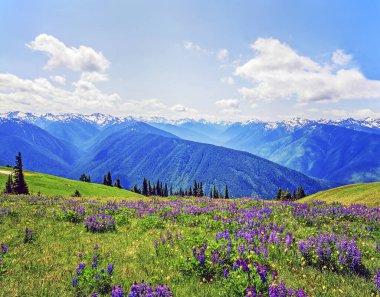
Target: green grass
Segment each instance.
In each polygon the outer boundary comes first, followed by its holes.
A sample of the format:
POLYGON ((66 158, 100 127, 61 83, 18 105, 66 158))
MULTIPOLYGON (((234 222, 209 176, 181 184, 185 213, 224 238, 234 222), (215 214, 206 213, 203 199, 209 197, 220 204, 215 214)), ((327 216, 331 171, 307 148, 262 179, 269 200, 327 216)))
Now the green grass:
POLYGON ((319 200, 329 202, 338 202, 346 205, 353 204, 365 204, 371 206, 380 206, 380 182, 375 182, 373 183, 353 184, 335 188, 324 191, 319 192, 310 196, 304 198, 299 201, 302 202, 307 202, 319 200))
MULTIPOLYGON (((89 183, 68 179, 46 174, 28 171, 25 171, 25 178, 31 194, 37 194, 39 191, 42 195, 53 196, 71 197, 77 189, 83 197, 94 198, 121 198, 142 199, 143 196, 127 190, 101 185, 102 184, 89 183)), ((5 187, 5 183, 8 177, 8 174, 12 172, 13 168, 1 167, 0 165, 0 190, 5 187)))

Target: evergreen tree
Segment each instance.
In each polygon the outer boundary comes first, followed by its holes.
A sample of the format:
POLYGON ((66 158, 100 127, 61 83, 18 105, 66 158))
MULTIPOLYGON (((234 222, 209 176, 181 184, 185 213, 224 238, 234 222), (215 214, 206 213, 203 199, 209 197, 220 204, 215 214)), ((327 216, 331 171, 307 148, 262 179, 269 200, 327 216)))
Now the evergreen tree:
POLYGON ((198 185, 196 180, 194 180, 193 188, 193 192, 192 190, 194 196, 198 196, 198 185))
POLYGON ((91 177, 86 175, 84 172, 80 177, 79 180, 85 182, 91 182, 91 177))
POLYGON ((296 198, 296 192, 294 189, 291 196, 291 199, 295 200, 296 198))
POLYGON ((287 190, 283 193, 282 200, 291 200, 291 195, 289 189, 285 189, 287 190))
POLYGON ((281 188, 279 188, 276 195, 276 200, 281 200, 282 199, 283 193, 281 192, 283 192, 281 188))
POLYGON ((146 196, 154 195, 154 193, 149 179, 148 182, 148 195, 146 196))
POLYGON ((107 185, 108 184, 106 175, 104 175, 103 180, 103 185, 107 185))
POLYGON ((5 193, 10 194, 14 193, 13 192, 13 181, 12 174, 9 174, 8 177, 8 179, 5 185, 5 193))
POLYGON ((193 195, 192 188, 193 187, 189 187, 188 194, 187 196, 192 196, 193 195))
POLYGON ((23 170, 23 166, 21 153, 19 152, 17 156, 16 157, 16 164, 14 168, 14 175, 13 188, 13 192, 16 194, 29 194, 28 186, 27 185, 24 177, 23 170))
POLYGON ((214 184, 213 193, 213 198, 214 198, 218 199, 219 198, 219 194, 218 190, 217 190, 215 185, 214 184))
POLYGON ((163 195, 164 197, 168 197, 168 188, 166 183, 164 184, 163 195))
POLYGON ((212 189, 211 187, 209 197, 212 198, 214 198, 214 194, 212 189))
POLYGON ((79 191, 77 189, 73 195, 73 197, 81 197, 81 195, 79 191))
POLYGON ((146 178, 144 176, 142 190, 142 195, 147 196, 148 196, 148 192, 149 190, 148 186, 148 182, 146 178))
POLYGON ((203 183, 201 182, 200 181, 199 190, 199 197, 203 197, 204 195, 203 187, 203 183))
POLYGON ((228 187, 226 184, 225 189, 225 193, 224 197, 225 199, 229 199, 229 196, 228 187))
POLYGON ((157 180, 156 187, 156 195, 158 196, 162 196, 162 192, 161 185, 159 180, 157 180))
POLYGON ((173 196, 173 189, 171 184, 170 189, 169 195, 172 196, 173 196))
POLYGON ((136 193, 141 194, 141 193, 140 189, 139 189, 137 184, 134 184, 133 189, 132 187, 131 191, 136 193))
POLYGON ((106 181, 108 186, 112 186, 112 179, 110 171, 108 171, 107 176, 107 177, 106 181))
POLYGON ((122 188, 120 180, 120 178, 117 178, 115 182, 114 186, 121 189, 122 188))
POLYGON ((296 199, 300 199, 306 197, 305 191, 304 190, 302 186, 299 186, 297 190, 296 197, 296 199))

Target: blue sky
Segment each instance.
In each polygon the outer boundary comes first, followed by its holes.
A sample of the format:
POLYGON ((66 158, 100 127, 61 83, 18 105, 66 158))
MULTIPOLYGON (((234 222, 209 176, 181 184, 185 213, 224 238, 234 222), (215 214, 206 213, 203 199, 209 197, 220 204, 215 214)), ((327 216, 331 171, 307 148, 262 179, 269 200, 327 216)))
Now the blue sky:
POLYGON ((79 112, 83 113, 104 112, 117 115, 160 116, 171 118, 200 118, 242 120, 254 118, 279 119, 297 116, 309 118, 380 117, 380 1, 218 1, 1 1, 0 8, 0 112, 15 110, 38 112, 79 112))

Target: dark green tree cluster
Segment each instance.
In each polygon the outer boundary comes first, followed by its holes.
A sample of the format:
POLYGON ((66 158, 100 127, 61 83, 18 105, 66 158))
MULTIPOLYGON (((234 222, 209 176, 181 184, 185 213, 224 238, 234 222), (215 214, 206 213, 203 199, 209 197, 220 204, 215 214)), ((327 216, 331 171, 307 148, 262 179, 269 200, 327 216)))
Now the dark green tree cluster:
POLYGON ((115 182, 113 184, 113 182, 110 170, 103 178, 103 184, 109 186, 113 186, 121 189, 123 188, 121 184, 120 178, 116 178, 115 182))
POLYGON ((285 191, 280 188, 278 190, 276 196, 276 200, 286 201, 297 200, 303 198, 307 196, 302 186, 299 186, 297 190, 298 191, 293 190, 292 193, 287 188, 285 191))
POLYGON ((215 185, 211 188, 209 196, 211 198, 217 199, 220 198, 229 199, 229 193, 228 186, 226 185, 224 190, 224 194, 217 189, 215 185))
POLYGON ((91 183, 91 178, 89 174, 88 176, 84 173, 80 176, 79 180, 85 182, 91 183))
POLYGON ((5 185, 5 193, 12 194, 29 194, 28 186, 27 185, 23 172, 23 166, 21 153, 19 152, 17 156, 16 157, 16 163, 14 167, 14 169, 13 176, 11 173, 8 177, 7 181, 5 185))
POLYGON ((151 184, 150 180, 144 177, 142 184, 142 188, 141 189, 135 184, 131 191, 142 194, 142 195, 147 196, 155 196, 168 197, 171 192, 169 193, 168 187, 167 183, 163 183, 158 179, 156 183, 152 182, 151 184))
POLYGON ((184 188, 180 187, 179 190, 174 192, 173 195, 175 196, 186 197, 184 196, 202 197, 204 196, 203 183, 198 181, 194 180, 193 186, 191 186, 187 189, 182 189, 184 188))

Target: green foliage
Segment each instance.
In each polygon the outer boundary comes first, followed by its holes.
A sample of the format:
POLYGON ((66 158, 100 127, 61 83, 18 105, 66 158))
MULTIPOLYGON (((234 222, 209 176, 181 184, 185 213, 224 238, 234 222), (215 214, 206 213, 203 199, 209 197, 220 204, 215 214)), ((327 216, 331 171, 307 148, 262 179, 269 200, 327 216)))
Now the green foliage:
POLYGON ((141 219, 139 222, 139 224, 144 231, 152 229, 163 229, 165 226, 164 221, 160 218, 156 216, 152 215, 141 219))

